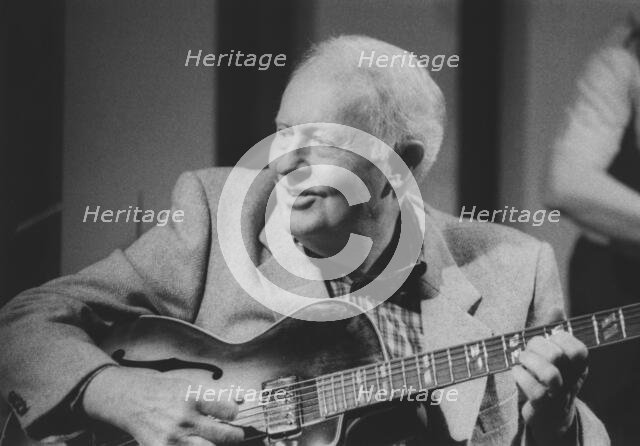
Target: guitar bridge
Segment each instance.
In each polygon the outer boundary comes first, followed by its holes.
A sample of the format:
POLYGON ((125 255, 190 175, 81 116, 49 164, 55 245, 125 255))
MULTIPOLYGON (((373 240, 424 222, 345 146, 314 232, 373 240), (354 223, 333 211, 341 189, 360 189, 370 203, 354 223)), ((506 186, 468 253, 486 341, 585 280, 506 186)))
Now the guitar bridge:
POLYGON ((302 414, 300 406, 300 401, 296 384, 298 379, 294 376, 277 379, 263 383, 262 397, 261 402, 266 423, 266 431, 270 441, 276 441, 297 436, 302 432, 302 414))

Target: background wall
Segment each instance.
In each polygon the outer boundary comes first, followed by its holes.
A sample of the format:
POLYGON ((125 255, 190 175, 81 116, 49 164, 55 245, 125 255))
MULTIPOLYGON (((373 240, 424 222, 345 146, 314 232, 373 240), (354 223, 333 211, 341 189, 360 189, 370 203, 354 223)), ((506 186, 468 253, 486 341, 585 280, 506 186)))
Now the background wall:
POLYGON ((104 1, 68 0, 66 18, 66 61, 64 99, 63 215, 62 222, 62 273, 70 273, 103 257, 117 247, 126 247, 145 229, 132 223, 82 223, 86 205, 119 210, 138 204, 147 209, 168 208, 172 188, 181 172, 212 165, 216 161, 213 146, 215 131, 215 70, 184 66, 188 49, 202 49, 205 54, 215 51, 215 34, 216 2, 201 0, 176 1, 168 0, 104 1))
MULTIPOLYGON (((235 49, 233 39, 227 38, 219 48, 217 1, 126 1, 106 2, 69 0, 67 5, 65 90, 62 237, 62 273, 73 272, 103 257, 115 248, 128 246, 146 228, 129 223, 82 223, 86 206, 119 209, 142 204, 145 209, 162 209, 168 205, 171 189, 180 172, 217 164, 215 159, 234 160, 244 149, 234 142, 234 133, 241 142, 247 130, 246 116, 258 117, 256 140, 267 135, 277 108, 277 102, 266 107, 251 82, 236 86, 225 74, 224 102, 218 100, 220 84, 216 69, 183 66, 188 49, 203 49, 204 53, 235 49), (237 128, 229 121, 229 113, 243 121, 237 128), (274 108, 267 118, 266 108, 274 108)), ((311 42, 339 33, 363 33, 386 40, 420 54, 454 54, 457 47, 457 1, 435 1, 401 0, 393 5, 371 8, 371 2, 361 0, 346 2, 316 0, 302 11, 295 10, 296 21, 307 25, 298 33, 304 37, 292 49, 283 43, 281 52, 289 54, 287 61, 290 65, 311 42)), ((450 120, 444 148, 424 193, 439 207, 454 213, 456 202, 456 69, 447 68, 432 74, 445 93, 450 120)), ((263 86, 280 93, 287 79, 278 74, 271 85, 263 86)), ((233 23, 227 25, 231 30, 242 23, 234 8, 228 12, 233 23)), ((264 34, 256 30, 257 39, 235 40, 256 46, 264 34)), ((264 92, 262 98, 274 96, 273 92, 264 92)))
MULTIPOLYGON (((499 24, 499 43, 485 48, 487 64, 494 64, 500 80, 494 94, 496 107, 472 102, 458 69, 430 73, 446 94, 449 121, 443 152, 422 190, 431 204, 457 215, 463 202, 461 167, 473 153, 478 159, 495 157, 498 186, 493 198, 497 209, 506 205, 533 210, 544 208, 543 194, 548 154, 574 90, 575 79, 590 52, 594 50, 610 28, 633 12, 640 18, 640 3, 630 0, 491 0, 400 0, 390 3, 374 0, 310 0, 304 3, 287 0, 273 0, 268 12, 245 0, 238 7, 207 0, 68 1, 59 3, 9 0, 3 3, 3 18, 13 17, 2 37, 2 95, 4 104, 0 140, 4 147, 2 201, 14 211, 3 216, 0 226, 0 242, 5 244, 0 290, 8 298, 21 287, 32 286, 58 274, 73 272, 132 242, 146 227, 128 223, 82 223, 85 207, 124 208, 137 205, 156 210, 167 206, 175 179, 185 170, 229 162, 242 153, 244 143, 230 147, 240 130, 230 124, 246 111, 260 137, 271 127, 270 116, 287 76, 273 73, 273 79, 243 90, 244 79, 215 69, 186 68, 183 61, 189 48, 215 52, 232 49, 236 42, 262 46, 276 28, 291 64, 310 43, 339 33, 361 33, 384 39, 419 54, 460 54, 463 68, 465 39, 485 36, 488 25, 499 24), (475 153, 468 123, 461 120, 462 104, 476 107, 479 121, 489 116, 498 124, 495 148, 479 144, 475 153), (481 12, 486 8, 492 12, 478 16, 477 28, 470 28, 469 5, 481 12), (19 282, 12 279, 18 271, 30 271, 19 282), (244 91, 242 103, 235 100, 244 91)), ((564 217, 560 225, 518 226, 523 230, 551 242, 556 250, 563 279, 576 230, 564 217)), ((496 176, 482 165, 468 184, 481 186, 496 176)))

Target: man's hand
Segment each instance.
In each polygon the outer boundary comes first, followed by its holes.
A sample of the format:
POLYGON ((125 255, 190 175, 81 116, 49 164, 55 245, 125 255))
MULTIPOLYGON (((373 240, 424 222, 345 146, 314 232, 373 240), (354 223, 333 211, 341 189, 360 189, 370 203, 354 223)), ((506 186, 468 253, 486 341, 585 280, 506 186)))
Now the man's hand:
POLYGON ((111 424, 129 433, 143 446, 173 445, 208 446, 237 442, 243 439, 243 430, 212 419, 232 421, 238 412, 236 402, 220 401, 211 402, 191 400, 185 402, 187 386, 195 384, 186 380, 168 377, 159 372, 143 369, 119 367, 108 367, 95 376, 85 390, 82 402, 86 413, 91 418, 111 424))
POLYGON ((540 444, 559 444, 571 430, 576 420, 575 399, 587 374, 587 360, 588 351, 585 345, 567 332, 559 332, 546 339, 542 337, 534 337, 528 342, 525 350, 520 353, 519 360, 521 365, 514 367, 513 371, 516 381, 528 399, 522 409, 522 415, 525 422, 529 427, 536 441, 540 444))

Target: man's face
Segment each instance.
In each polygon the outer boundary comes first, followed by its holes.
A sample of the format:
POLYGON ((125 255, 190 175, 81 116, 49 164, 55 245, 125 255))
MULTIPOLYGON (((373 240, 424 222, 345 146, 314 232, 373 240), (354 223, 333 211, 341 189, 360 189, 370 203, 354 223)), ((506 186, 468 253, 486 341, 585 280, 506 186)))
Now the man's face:
POLYGON ((346 133, 320 126, 304 126, 300 128, 290 128, 297 125, 311 123, 331 123, 342 124, 367 130, 360 125, 357 107, 348 107, 360 99, 334 83, 328 82, 313 74, 303 72, 296 76, 285 89, 276 121, 278 133, 271 147, 270 166, 278 175, 278 179, 298 169, 297 173, 290 176, 283 183, 283 187, 276 188, 278 206, 285 206, 291 209, 291 231, 294 236, 305 237, 325 237, 334 234, 365 233, 382 210, 380 204, 387 181, 383 174, 370 162, 350 151, 338 148, 354 143, 346 133), (366 203, 350 206, 345 198, 337 189, 345 191, 355 190, 354 179, 341 169, 313 169, 319 165, 332 165, 347 169, 363 181, 372 198, 366 203), (321 186, 308 187, 312 180, 321 185, 331 184, 336 187, 321 186), (304 194, 296 199, 295 195, 304 190, 304 194), (320 147, 307 147, 311 144, 320 144, 320 147), (285 152, 292 147, 298 150, 285 152), (350 113, 343 112, 350 109, 354 111, 350 113))

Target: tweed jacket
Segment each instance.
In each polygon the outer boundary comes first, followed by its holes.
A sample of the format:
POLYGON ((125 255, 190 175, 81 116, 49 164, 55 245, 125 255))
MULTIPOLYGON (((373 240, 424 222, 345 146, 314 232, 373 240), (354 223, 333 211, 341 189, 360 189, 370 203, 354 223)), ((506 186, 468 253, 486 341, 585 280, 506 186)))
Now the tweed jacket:
MULTIPOLYGON (((184 222, 154 227, 125 250, 116 250, 109 257, 81 271, 21 293, 0 310, 0 389, 3 399, 18 396, 23 403, 18 417, 29 434, 38 438, 70 432, 78 428, 79 418, 69 411, 69 399, 91 373, 114 360, 94 345, 116 321, 142 314, 161 314, 192 322, 229 341, 238 342, 257 336, 282 316, 251 299, 234 278, 220 252, 218 229, 232 209, 218 209, 220 193, 230 168, 214 168, 182 174, 173 192, 172 207, 185 213, 184 222)), ((424 248, 427 269, 420 281, 420 296, 424 331, 423 348, 428 351, 558 320, 563 316, 562 293, 551 246, 512 229, 487 223, 464 222, 427 207, 424 248)), ((519 414, 523 400, 510 371, 456 385, 458 401, 442 401, 442 411, 450 436, 455 440, 478 445, 528 443, 530 439, 519 414)), ((316 297, 328 297, 323 283, 286 275, 258 237, 265 225, 265 206, 274 183, 269 171, 260 173, 243 202, 240 196, 231 206, 241 206, 243 240, 249 257, 258 270, 293 291, 316 297)), ((609 443, 602 424, 585 405, 578 401, 578 443, 597 446, 609 443)), ((245 265, 249 275, 254 265, 245 265)))

